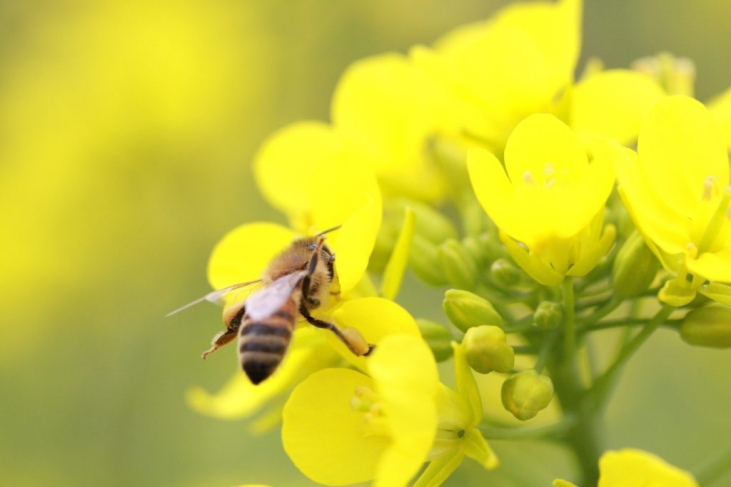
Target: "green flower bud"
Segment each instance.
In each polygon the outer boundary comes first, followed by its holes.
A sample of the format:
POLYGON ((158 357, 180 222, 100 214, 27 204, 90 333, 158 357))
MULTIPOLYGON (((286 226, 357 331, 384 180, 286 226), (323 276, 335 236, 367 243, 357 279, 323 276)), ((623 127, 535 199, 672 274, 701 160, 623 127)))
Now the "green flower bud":
POLYGON ((621 298, 636 296, 647 290, 652 283, 660 267, 659 261, 646 244, 639 232, 635 231, 629 237, 619 250, 613 266, 613 285, 616 295, 621 298))
POLYGON ((413 235, 411 251, 409 257, 409 265, 419 279, 429 284, 436 286, 440 286, 447 283, 447 279, 443 271, 438 254, 438 248, 426 238, 418 234, 413 235))
POLYGON ((539 376, 535 370, 531 369, 517 373, 506 380, 503 384, 501 393, 502 403, 505 409, 510 412, 518 419, 524 421, 532 418, 536 416, 538 412, 544 409, 550 404, 554 391, 552 382, 550 378, 543 375, 539 376))
POLYGON ((458 233, 453 223, 444 215, 430 206, 419 201, 407 198, 399 198, 393 202, 394 206, 400 209, 398 213, 403 214, 403 208, 408 207, 413 211, 416 219, 416 233, 434 244, 439 244, 449 239, 457 238, 458 233))
POLYGON ((563 309, 561 305, 557 303, 549 301, 542 301, 537 308, 533 316, 533 324, 538 327, 546 330, 557 328, 561 323, 563 315, 563 309))
POLYGON ((486 374, 493 371, 502 373, 506 373, 513 369, 514 363, 514 349, 507 344, 505 332, 500 328, 496 326, 479 326, 468 329, 463 339, 462 344, 465 350, 467 360, 471 368, 479 373, 486 374))
POLYGON ((453 289, 445 291, 445 298, 443 302, 443 309, 452 324, 464 332, 475 326, 488 325, 502 327, 504 323, 503 319, 487 300, 468 291, 462 290, 453 289))
POLYGON ((443 325, 424 319, 417 319, 416 322, 422 336, 434 355, 437 362, 441 362, 450 358, 453 354, 453 350, 451 346, 452 337, 449 329, 443 325))
POLYGON ((727 348, 731 347, 731 308, 722 304, 714 303, 709 305, 699 308, 693 310, 686 315, 680 328, 680 335, 683 341, 692 345, 717 348, 727 348))
POLYGON ((467 250, 457 241, 453 239, 449 239, 438 248, 438 255, 442 270, 446 276, 448 282, 456 287, 464 289, 470 289, 474 287, 477 281, 477 265, 467 250))
POLYGON ((509 260, 505 258, 499 258, 494 261, 490 268, 490 274, 491 276, 497 284, 503 287, 513 287, 519 283, 523 275, 520 269, 509 260))
POLYGON ((487 242, 489 239, 489 234, 481 234, 479 235, 475 235, 464 237, 461 242, 462 245, 467 252, 477 265, 480 268, 490 261, 488 251, 487 242))

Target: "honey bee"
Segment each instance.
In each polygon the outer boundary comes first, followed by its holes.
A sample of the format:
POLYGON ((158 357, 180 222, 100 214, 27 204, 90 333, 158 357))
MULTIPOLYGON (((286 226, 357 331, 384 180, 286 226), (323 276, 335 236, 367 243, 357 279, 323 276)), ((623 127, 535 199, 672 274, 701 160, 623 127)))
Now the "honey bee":
POLYGON ((272 260, 262 274, 261 279, 236 284, 213 292, 172 312, 168 316, 204 301, 219 302, 233 290, 260 283, 262 289, 253 291, 245 301, 225 307, 223 319, 226 329, 213 337, 210 348, 202 353, 203 359, 238 336, 239 361, 243 370, 254 384, 258 384, 272 375, 282 361, 288 348, 299 315, 312 325, 332 331, 348 348, 355 356, 366 356, 374 349, 355 328, 338 328, 335 324, 313 317, 310 313, 340 293, 339 281, 335 266, 335 255, 325 243, 325 234, 340 227, 336 227, 310 237, 296 239, 272 260))

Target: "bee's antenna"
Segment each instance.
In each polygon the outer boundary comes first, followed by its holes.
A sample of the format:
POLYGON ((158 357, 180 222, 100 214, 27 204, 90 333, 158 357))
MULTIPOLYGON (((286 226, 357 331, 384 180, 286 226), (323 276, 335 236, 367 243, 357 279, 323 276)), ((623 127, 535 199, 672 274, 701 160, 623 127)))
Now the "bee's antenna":
POLYGON ((316 234, 315 237, 319 237, 326 234, 336 230, 340 229, 342 225, 338 225, 333 227, 322 231, 316 234))

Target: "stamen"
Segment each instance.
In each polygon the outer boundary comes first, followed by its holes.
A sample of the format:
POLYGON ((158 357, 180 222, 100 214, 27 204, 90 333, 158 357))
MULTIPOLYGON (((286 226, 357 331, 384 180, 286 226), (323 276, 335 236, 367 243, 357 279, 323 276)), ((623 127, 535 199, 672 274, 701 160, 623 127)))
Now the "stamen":
POLYGON ((533 185, 534 183, 535 185, 535 180, 534 180, 532 175, 530 171, 526 171, 523 175, 523 177, 524 183, 533 185))
MULTIPOLYGON (((729 207, 731 204, 731 187, 728 186, 724 188, 722 197, 719 202, 717 207, 707 224, 697 249, 697 256, 716 248, 718 237, 720 236, 724 226, 728 220, 727 216, 729 212, 729 207)), ((711 177, 706 179, 707 183, 711 177)))
POLYGON ((703 201, 711 201, 713 198, 713 194, 714 184, 717 179, 715 176, 708 176, 704 181, 703 195, 702 196, 703 201))

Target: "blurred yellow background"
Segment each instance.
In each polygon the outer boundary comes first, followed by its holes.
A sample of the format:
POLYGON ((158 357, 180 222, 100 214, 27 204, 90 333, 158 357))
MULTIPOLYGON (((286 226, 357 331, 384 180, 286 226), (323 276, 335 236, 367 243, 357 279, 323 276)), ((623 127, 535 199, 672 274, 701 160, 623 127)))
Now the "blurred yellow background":
MULTIPOLYGON (((201 417, 185 406, 184 393, 192 384, 216 391, 237 368, 232 350, 224 350, 204 363, 199 357, 221 325, 219 309, 202 305, 174 318, 163 318, 168 311, 209 291, 204 272, 210 249, 225 232, 241 222, 283 218, 265 206, 253 183, 248 166, 259 143, 275 129, 298 119, 327 120, 330 93, 347 64, 361 57, 430 42, 451 27, 486 17, 507 2, 412 0, 394 2, 305 0, 151 1, 32 0, 0 3, 0 338, 0 484, 11 486, 221 486, 264 482, 278 486, 310 485, 283 455, 277 430, 259 438, 248 438, 243 424, 201 417)), ((727 444, 731 433, 728 352, 691 349, 672 334, 661 332, 631 364, 609 411, 609 447, 633 446, 648 449, 688 469, 727 444)), ((634 59, 665 50, 694 59, 698 69, 697 96, 704 101, 731 85, 730 36, 731 2, 668 0, 586 0, 583 54, 602 57, 608 67, 626 66, 634 59)), ((494 442, 505 469, 486 475, 469 463, 445 485, 549 485, 571 467, 561 451, 544 445, 494 442)), ((435 305, 425 303, 420 286, 412 285, 402 300, 410 309, 443 322, 435 305)))

